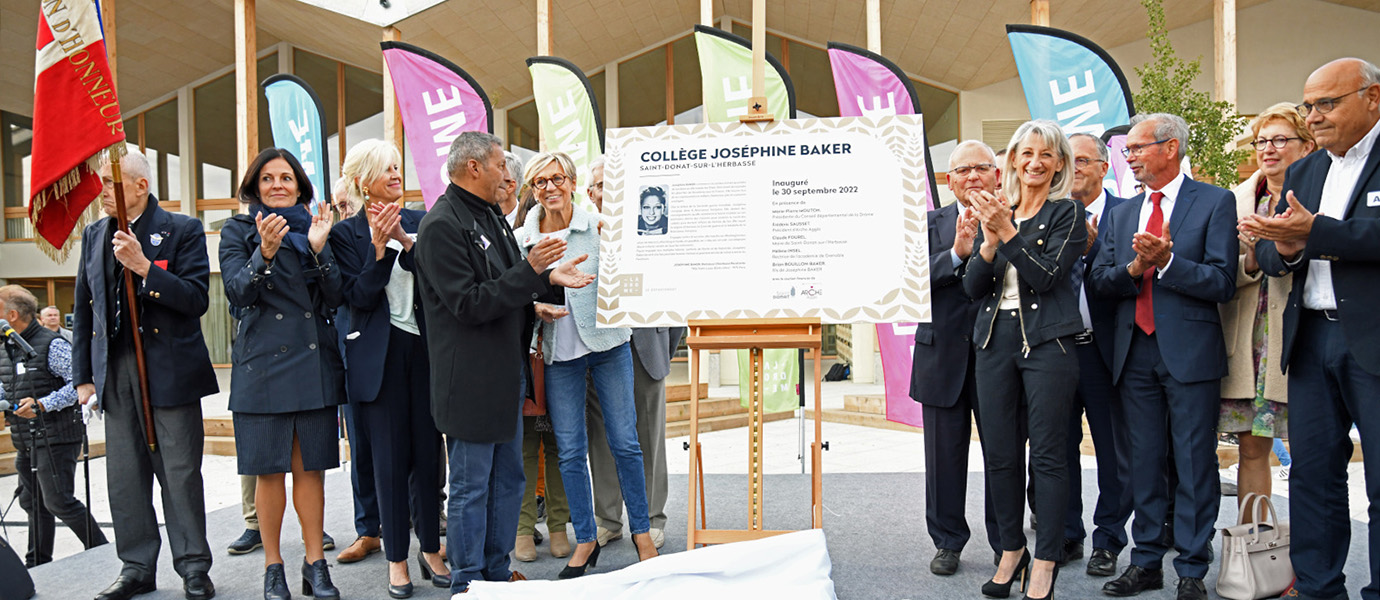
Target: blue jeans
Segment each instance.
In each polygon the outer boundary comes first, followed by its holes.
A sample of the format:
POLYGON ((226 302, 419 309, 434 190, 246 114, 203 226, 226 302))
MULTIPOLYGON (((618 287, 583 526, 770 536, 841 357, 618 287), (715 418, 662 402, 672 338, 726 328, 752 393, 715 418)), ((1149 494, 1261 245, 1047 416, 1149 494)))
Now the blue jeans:
POLYGON ((473 443, 448 437, 450 472, 449 480, 450 492, 447 504, 447 553, 452 573, 451 594, 462 593, 472 580, 507 581, 512 573, 509 568, 509 554, 514 548, 518 519, 525 482, 522 460, 522 431, 519 415, 514 440, 499 444, 473 443))
POLYGON ((586 433, 586 372, 591 373, 604 417, 607 441, 614 457, 620 486, 629 515, 629 526, 634 535, 648 532, 650 527, 643 460, 636 429, 636 411, 633 399, 633 369, 630 344, 626 343, 607 351, 591 353, 573 360, 553 363, 545 367, 547 407, 556 435, 561 473, 578 544, 597 540, 590 477, 587 466, 588 444, 586 433))

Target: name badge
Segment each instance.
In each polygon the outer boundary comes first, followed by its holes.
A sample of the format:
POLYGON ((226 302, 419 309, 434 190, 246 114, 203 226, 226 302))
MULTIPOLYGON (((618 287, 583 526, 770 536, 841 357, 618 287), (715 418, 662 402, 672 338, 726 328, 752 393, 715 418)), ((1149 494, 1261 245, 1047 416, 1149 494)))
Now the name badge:
POLYGON ((14 364, 15 371, 17 375, 23 375, 27 373, 27 368, 23 362, 19 362, 14 364))
POLYGON ((1375 207, 1380 206, 1380 191, 1371 191, 1367 193, 1367 207, 1375 207))
POLYGON ((491 243, 484 234, 480 234, 479 244, 482 250, 487 250, 491 245, 491 243))

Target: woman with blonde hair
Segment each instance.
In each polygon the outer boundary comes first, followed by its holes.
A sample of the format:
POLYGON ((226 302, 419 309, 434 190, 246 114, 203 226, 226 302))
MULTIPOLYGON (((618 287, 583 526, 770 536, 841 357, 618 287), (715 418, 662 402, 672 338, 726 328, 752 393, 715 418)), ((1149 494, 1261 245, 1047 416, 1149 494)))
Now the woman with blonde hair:
POLYGON ((1086 244, 1083 204, 1069 198, 1074 175, 1072 150, 1057 122, 1038 119, 1021 125, 1010 140, 1003 160, 1001 197, 981 191, 969 197, 981 225, 963 277, 964 291, 980 305, 974 331, 976 384, 982 436, 986 443, 984 458, 1003 552, 996 575, 980 589, 986 597, 1006 598, 1017 580, 1028 598, 1051 598, 1064 543, 1064 521, 1068 496, 1065 448, 1069 417, 1080 370, 1072 337, 1084 331, 1079 309, 1079 295, 1068 279, 1086 244), (1030 470, 1034 486, 1034 512, 1038 523, 1033 563, 1022 524, 1025 507, 1025 442, 1029 438, 1030 470))
POLYGON ((407 564, 410 532, 415 525, 421 552, 417 561, 423 577, 437 587, 450 587, 449 569, 439 555, 439 459, 442 441, 430 411, 430 376, 425 327, 414 275, 413 244, 423 212, 399 207, 402 194, 401 155, 392 143, 372 138, 355 145, 346 156, 340 177, 348 181, 348 193, 361 207, 355 216, 338 223, 331 232, 331 244, 338 258, 346 307, 350 310, 351 328, 346 344, 348 394, 358 413, 356 421, 369 431, 385 556, 390 563, 388 593, 393 598, 408 598, 414 593, 407 564))
MULTIPOLYGON (((606 433, 615 462, 639 558, 644 560, 658 555, 651 538, 642 454, 637 436, 629 330, 624 328, 596 328, 595 321, 597 282, 581 289, 567 289, 565 307, 537 304, 537 315, 541 318, 540 347, 545 363, 546 406, 556 434, 560 471, 578 543, 559 578, 581 577, 598 560, 599 550, 587 460, 588 446, 585 417, 587 375, 591 375, 605 419, 606 433)), ((516 236, 520 246, 527 250, 546 237, 559 237, 567 240, 567 257, 588 254, 589 258, 578 266, 583 272, 599 272, 599 218, 575 204, 576 168, 570 156, 557 152, 538 154, 528 162, 524 176, 537 201, 516 236)))
MULTIPOLYGON (((1222 381, 1219 432, 1237 434, 1239 455, 1237 486, 1239 502, 1251 492, 1270 496, 1272 484, 1269 464, 1274 438, 1287 438, 1287 377, 1279 369, 1282 350, 1283 310, 1293 283, 1293 276, 1263 278, 1255 257, 1255 240, 1242 233, 1237 278, 1237 291, 1233 299, 1220 307, 1229 364, 1228 374, 1222 381)), ((1249 124, 1258 170, 1234 189, 1238 220, 1251 214, 1271 215, 1279 201, 1287 167, 1316 149, 1313 135, 1291 102, 1270 106, 1249 124)))

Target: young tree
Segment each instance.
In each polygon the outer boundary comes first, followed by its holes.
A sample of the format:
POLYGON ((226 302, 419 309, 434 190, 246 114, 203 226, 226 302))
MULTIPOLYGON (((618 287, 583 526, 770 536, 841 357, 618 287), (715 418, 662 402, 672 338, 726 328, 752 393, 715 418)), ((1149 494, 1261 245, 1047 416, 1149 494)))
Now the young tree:
POLYGON ((1169 39, 1162 0, 1140 0, 1147 12, 1149 23, 1147 34, 1154 59, 1134 70, 1141 79, 1141 92, 1133 94, 1137 111, 1142 113, 1163 112, 1178 114, 1191 125, 1187 153, 1194 170, 1199 176, 1220 186, 1229 187, 1239 182, 1238 167, 1250 155, 1246 149, 1228 150, 1236 136, 1245 129, 1247 120, 1238 114, 1233 105, 1225 101, 1212 101, 1209 93, 1193 90, 1193 83, 1201 72, 1201 57, 1190 62, 1177 57, 1169 39))

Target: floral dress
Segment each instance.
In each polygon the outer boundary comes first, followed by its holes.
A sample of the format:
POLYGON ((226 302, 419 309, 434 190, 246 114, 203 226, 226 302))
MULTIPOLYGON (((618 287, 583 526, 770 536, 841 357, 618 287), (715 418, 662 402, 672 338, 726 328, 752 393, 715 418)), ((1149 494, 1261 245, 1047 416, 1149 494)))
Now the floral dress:
MULTIPOLYGON (((1268 286, 1264 281, 1259 285, 1258 302, 1253 326, 1252 345, 1255 379, 1255 398, 1233 399, 1222 399, 1218 430, 1225 433, 1247 433, 1259 437, 1287 438, 1287 404, 1266 399, 1264 395, 1267 368, 1278 368, 1267 364, 1268 308, 1268 286)), ((1263 177, 1257 192, 1258 201, 1256 211, 1257 215, 1268 216, 1272 211, 1272 200, 1263 177)))

